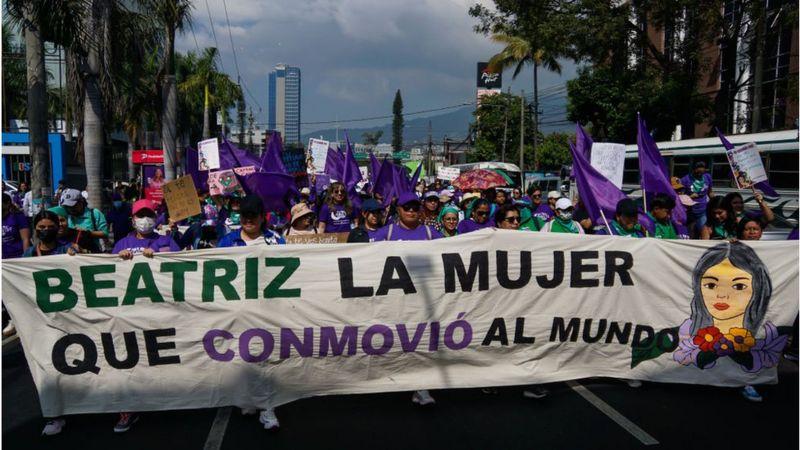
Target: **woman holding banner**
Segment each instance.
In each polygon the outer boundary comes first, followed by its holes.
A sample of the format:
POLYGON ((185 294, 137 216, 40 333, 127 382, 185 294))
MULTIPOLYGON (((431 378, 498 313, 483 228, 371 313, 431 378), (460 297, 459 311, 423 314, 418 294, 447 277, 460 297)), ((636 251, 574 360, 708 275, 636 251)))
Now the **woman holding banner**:
POLYGON ((438 218, 440 225, 440 229, 443 237, 452 237, 458 235, 459 211, 455 206, 444 206, 440 212, 438 218))
POLYGON ((460 222, 458 226, 458 233, 463 234, 478 230, 495 226, 494 221, 490 219, 490 202, 485 199, 481 198, 474 201, 471 208, 470 217, 460 222))

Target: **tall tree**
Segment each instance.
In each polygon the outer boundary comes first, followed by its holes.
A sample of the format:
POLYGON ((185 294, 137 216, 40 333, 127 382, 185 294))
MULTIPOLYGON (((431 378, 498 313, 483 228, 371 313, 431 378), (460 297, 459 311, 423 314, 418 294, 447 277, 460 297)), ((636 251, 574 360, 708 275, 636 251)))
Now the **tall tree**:
POLYGON ((403 110, 403 103, 400 90, 398 88, 393 103, 393 116, 394 114, 392 125, 392 144, 394 152, 400 152, 403 148, 403 136, 404 122, 402 110, 403 110))
POLYGON ((363 143, 368 146, 377 146, 383 134, 383 130, 378 130, 373 132, 366 132, 362 133, 363 143))
POLYGON ((6 17, 2 23, 2 47, 3 51, 2 78, 2 115, 5 122, 1 125, 5 128, 10 118, 18 119, 27 116, 27 81, 24 45, 16 45, 12 40, 12 26, 6 17))
POLYGON ((178 137, 177 131, 178 97, 175 70, 175 43, 176 33, 183 31, 185 27, 191 26, 191 11, 193 6, 190 0, 144 0, 144 4, 162 27, 164 42, 162 66, 162 106, 160 115, 161 125, 162 147, 164 151, 164 157, 165 179, 170 180, 175 178, 177 161, 176 144, 178 137))

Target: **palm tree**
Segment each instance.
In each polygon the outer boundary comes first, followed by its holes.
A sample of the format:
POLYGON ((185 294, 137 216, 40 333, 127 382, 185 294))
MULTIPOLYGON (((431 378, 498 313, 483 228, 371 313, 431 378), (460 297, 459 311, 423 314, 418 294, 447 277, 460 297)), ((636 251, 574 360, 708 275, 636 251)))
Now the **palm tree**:
POLYGON ((176 32, 182 32, 184 28, 191 25, 191 10, 193 6, 190 0, 142 0, 145 8, 147 8, 161 27, 164 38, 163 55, 161 68, 162 78, 162 105, 160 114, 162 135, 162 146, 164 154, 165 179, 170 180, 175 178, 177 160, 176 155, 178 103, 175 70, 175 42, 176 32))
MULTIPOLYGON (((525 65, 533 65, 533 87, 534 99, 533 103, 534 113, 534 137, 532 141, 534 157, 534 165, 536 165, 536 137, 538 133, 538 68, 541 66, 560 75, 561 71, 561 66, 557 59, 558 55, 550 51, 544 46, 533 41, 513 34, 503 33, 494 33, 491 38, 495 42, 502 44, 504 48, 490 59, 489 68, 494 72, 500 72, 507 68, 514 66, 512 78, 516 79, 525 65)), ((520 167, 521 171, 525 169, 520 167)))

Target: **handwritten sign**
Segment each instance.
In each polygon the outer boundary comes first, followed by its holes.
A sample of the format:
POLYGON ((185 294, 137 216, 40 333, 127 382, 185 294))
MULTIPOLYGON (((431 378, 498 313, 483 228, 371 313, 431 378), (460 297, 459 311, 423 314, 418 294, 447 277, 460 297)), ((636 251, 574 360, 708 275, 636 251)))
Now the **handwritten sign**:
POLYGON ((245 176, 250 174, 255 173, 255 166, 251 165, 250 166, 238 167, 232 169, 236 173, 234 174, 241 176, 245 176))
POLYGON ((349 233, 344 232, 342 233, 323 233, 303 235, 295 235, 289 234, 286 238, 286 244, 327 244, 346 243, 349 233))
POLYGON ((309 139, 309 152, 312 159, 312 165, 314 173, 324 173, 325 166, 327 158, 327 154, 330 142, 325 140, 317 139, 309 139))
POLYGON ((726 150, 726 154, 732 170, 734 178, 739 189, 746 189, 751 187, 755 184, 767 180, 768 178, 757 148, 756 143, 749 143, 731 150, 726 150))
POLYGON ((218 139, 214 138, 213 139, 209 139, 198 142, 198 169, 201 171, 218 169, 220 168, 219 147, 218 139))
POLYGON ((244 196, 243 190, 233 170, 223 170, 221 171, 217 171, 209 172, 208 181, 210 195, 219 195, 228 196, 236 194, 244 196))
POLYGON ((456 179, 460 174, 460 169, 453 167, 439 167, 437 171, 437 178, 443 180, 452 181, 456 179))
POLYGON ((200 204, 196 193, 196 189, 192 177, 188 175, 167 183, 163 184, 163 194, 172 220, 177 221, 200 214, 201 212, 200 204))
POLYGON ((625 159, 625 144, 595 142, 592 146, 591 151, 591 159, 590 164, 599 172, 621 189, 622 184, 625 159))
POLYGON ((302 148, 284 148, 281 157, 285 168, 288 174, 294 176, 298 176, 305 175, 307 172, 305 152, 302 148))

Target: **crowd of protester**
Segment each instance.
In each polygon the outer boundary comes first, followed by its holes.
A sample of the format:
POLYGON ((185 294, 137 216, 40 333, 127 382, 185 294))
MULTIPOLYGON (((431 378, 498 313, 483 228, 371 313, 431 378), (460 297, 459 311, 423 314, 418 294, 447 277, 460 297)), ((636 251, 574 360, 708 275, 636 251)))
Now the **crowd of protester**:
MULTIPOLYGON (((116 187, 109 194, 111 206, 106 212, 88 206, 86 193, 59 183, 55 196, 59 205, 44 209, 34 203, 23 182, 15 195, 4 194, 2 204, 3 230, 3 258, 34 257, 62 254, 113 253, 124 259, 151 257, 158 252, 238 246, 281 245, 291 236, 325 233, 347 233, 347 242, 361 243, 381 241, 424 240, 447 238, 487 228, 536 232, 610 235, 634 238, 758 240, 775 216, 759 193, 754 195, 759 211, 746 210, 739 192, 716 197, 704 165, 699 162, 686 177, 671 179, 675 193, 656 193, 647 197, 645 212, 635 200, 623 199, 617 205, 614 216, 595 224, 579 199, 570 199, 558 191, 544 192, 534 185, 525 194, 519 189, 494 188, 462 191, 437 179, 433 184, 418 183, 412 192, 403 193, 389 202, 378 192, 363 195, 359 207, 354 204, 342 182, 334 182, 318 194, 305 187, 279 211, 268 211, 259 197, 251 195, 222 197, 198 191, 201 214, 175 223, 164 205, 140 197, 140 191, 134 184, 116 187), (685 208, 688 220, 684 225, 672 219, 675 208, 685 208)), ((138 414, 122 412, 114 429, 118 432, 126 432, 138 418, 138 414)), ((260 421, 267 429, 279 426, 274 410, 261 411, 260 421)), ((62 417, 47 422, 44 434, 58 434, 66 423, 62 417)), ((411 400, 424 406, 436 402, 428 391, 416 391, 411 400)), ((797 360, 797 323, 786 357, 797 360)), ((525 397, 540 398, 548 393, 542 387, 532 386, 525 391, 525 397)), ((760 402, 761 396, 749 385, 742 391, 746 398, 760 402)), ((13 322, 4 329, 4 336, 13 333, 13 322)), ((797 239, 797 227, 789 237, 797 239)), ((632 380, 628 383, 635 387, 639 382, 632 380)))

